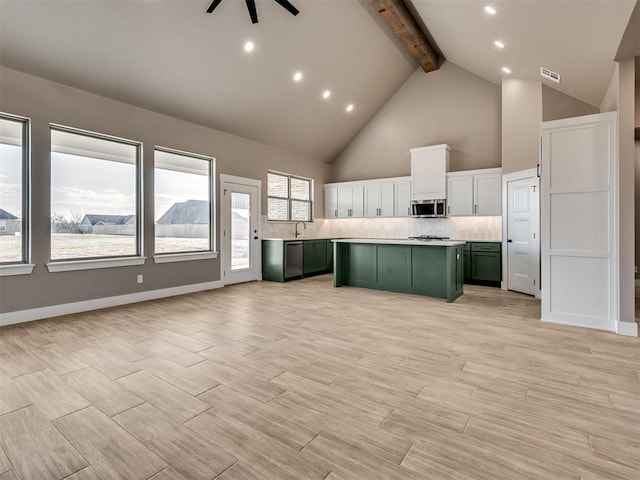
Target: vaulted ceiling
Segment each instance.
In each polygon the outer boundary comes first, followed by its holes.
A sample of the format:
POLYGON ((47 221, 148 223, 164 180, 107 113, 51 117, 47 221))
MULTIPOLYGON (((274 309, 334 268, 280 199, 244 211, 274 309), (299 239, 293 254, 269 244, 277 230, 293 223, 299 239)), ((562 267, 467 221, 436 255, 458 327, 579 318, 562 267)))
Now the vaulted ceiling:
MULTIPOLYGON (((0 0, 0 64, 102 95, 329 162, 350 142, 418 66, 368 0, 291 0, 301 13, 295 18, 272 0, 257 0, 259 23, 252 26, 244 0, 223 0, 212 15, 205 12, 211 0, 83 0, 0 0), (242 47, 250 39, 256 46, 249 54, 242 47), (295 83, 292 77, 297 70, 303 73, 302 81, 295 83), (325 100, 321 92, 331 89, 331 96, 325 100), (353 112, 344 111, 353 102, 353 112)), ((613 59, 637 0, 411 0, 414 9, 447 59, 499 86, 502 77, 501 66, 509 66, 513 77, 540 80, 539 69, 544 66, 562 74, 562 84, 551 86, 598 107, 614 67, 613 59), (484 11, 485 4, 493 5, 498 13, 490 19, 484 11), (502 50, 494 48, 493 40, 502 40, 507 45, 502 50)))
POLYGON ((272 0, 257 0, 259 23, 252 26, 244 0, 223 0, 212 14, 205 13, 211 0, 164 0, 144 1, 96 0, 0 0, 0 61, 2 65, 200 124, 326 161, 332 160, 415 70, 416 64, 395 37, 381 27, 385 25, 367 0, 292 0, 301 13, 294 17, 272 0), (251 54, 244 53, 243 46, 250 39, 256 46, 251 54), (296 84, 292 78, 296 70, 303 73, 303 80, 296 84), (327 101, 321 97, 326 88, 333 92, 327 101), (352 113, 344 111, 349 102, 355 104, 352 113))

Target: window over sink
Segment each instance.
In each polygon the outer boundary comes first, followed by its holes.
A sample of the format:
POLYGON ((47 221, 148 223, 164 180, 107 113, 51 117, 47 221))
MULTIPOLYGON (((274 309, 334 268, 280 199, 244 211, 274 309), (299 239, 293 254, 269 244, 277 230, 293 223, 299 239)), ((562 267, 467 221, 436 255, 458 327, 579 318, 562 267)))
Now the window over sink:
POLYGON ((267 180, 268 188, 268 221, 312 221, 312 196, 313 180, 284 173, 272 171, 269 171, 267 180))

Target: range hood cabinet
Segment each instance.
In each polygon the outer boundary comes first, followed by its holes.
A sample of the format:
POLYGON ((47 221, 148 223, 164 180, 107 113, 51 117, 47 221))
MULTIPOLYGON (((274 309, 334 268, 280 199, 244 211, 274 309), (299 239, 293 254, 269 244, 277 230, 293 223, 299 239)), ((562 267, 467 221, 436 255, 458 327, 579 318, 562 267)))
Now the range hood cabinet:
POLYGON ((412 201, 429 200, 445 200, 447 197, 447 188, 446 175, 449 170, 450 162, 450 146, 446 144, 416 148, 411 149, 411 167, 412 201))

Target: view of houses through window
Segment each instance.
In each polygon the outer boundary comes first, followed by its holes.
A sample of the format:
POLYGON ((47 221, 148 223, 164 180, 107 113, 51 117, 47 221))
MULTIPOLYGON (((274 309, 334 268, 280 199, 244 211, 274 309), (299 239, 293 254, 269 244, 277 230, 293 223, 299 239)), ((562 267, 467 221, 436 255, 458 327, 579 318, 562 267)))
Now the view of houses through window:
POLYGON ((25 262, 26 252, 25 232, 26 224, 24 218, 26 199, 26 185, 25 179, 27 120, 0 114, 0 264, 25 262))
POLYGON ((184 253, 211 250, 211 198, 212 158, 161 149, 155 149, 154 189, 155 206, 155 253, 184 253))
POLYGON ((312 180, 294 176, 287 174, 269 171, 268 174, 268 182, 268 220, 273 221, 312 221, 312 204, 311 200, 312 180))
POLYGON ((140 144, 60 127, 51 127, 51 260, 63 260, 138 255, 140 251, 137 221, 139 199, 138 176, 140 144))

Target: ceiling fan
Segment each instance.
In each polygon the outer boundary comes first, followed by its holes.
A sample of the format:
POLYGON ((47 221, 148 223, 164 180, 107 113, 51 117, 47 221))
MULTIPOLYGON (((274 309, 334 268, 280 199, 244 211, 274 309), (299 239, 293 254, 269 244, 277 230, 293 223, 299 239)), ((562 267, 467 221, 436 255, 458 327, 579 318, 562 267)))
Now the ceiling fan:
MULTIPOLYGON (((252 24, 258 23, 258 19, 256 5, 255 0, 245 0, 248 9, 252 24)), ((273 0, 288 11, 294 16, 298 15, 299 11, 296 7, 287 0, 273 0)), ((213 0, 206 11, 208 13, 212 13, 216 8, 223 0, 213 0)))

